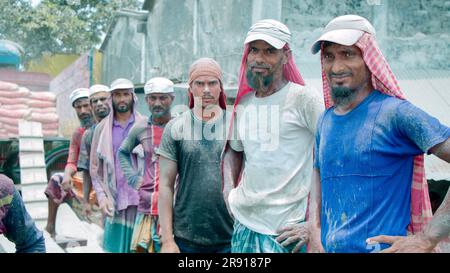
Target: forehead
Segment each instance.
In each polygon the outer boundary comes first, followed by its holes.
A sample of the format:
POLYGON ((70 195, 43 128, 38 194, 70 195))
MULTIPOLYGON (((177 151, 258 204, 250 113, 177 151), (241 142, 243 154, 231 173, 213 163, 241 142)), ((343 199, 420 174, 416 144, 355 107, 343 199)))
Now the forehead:
POLYGON ((277 49, 265 41, 263 40, 256 40, 251 42, 250 42, 249 46, 254 48, 263 49, 272 49, 276 50, 277 49))
POLYGON ((203 75, 205 76, 200 76, 195 79, 194 82, 209 82, 218 81, 220 80, 213 76, 203 75))
POLYGON ((151 93, 146 95, 148 96, 146 97, 169 97, 169 94, 165 93, 151 93))
POLYGON ((361 54, 361 52, 359 48, 356 45, 348 46, 335 43, 328 42, 323 44, 323 52, 326 53, 330 53, 349 52, 356 52, 360 54, 361 54))
POLYGON ((98 92, 90 96, 90 99, 95 99, 108 97, 109 93, 104 91, 100 92, 98 92))
POLYGON ((130 94, 132 93, 132 89, 115 89, 117 90, 113 90, 112 93, 114 95, 119 95, 119 94, 121 95, 130 94))
POLYGON ((81 106, 85 104, 89 104, 89 99, 86 97, 82 97, 84 98, 80 98, 75 101, 74 101, 73 105, 74 107, 81 106))

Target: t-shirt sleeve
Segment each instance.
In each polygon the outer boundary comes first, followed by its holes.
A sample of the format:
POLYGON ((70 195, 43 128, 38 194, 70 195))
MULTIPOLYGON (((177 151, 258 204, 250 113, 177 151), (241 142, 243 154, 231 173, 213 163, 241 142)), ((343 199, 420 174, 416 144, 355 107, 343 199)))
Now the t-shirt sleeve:
POLYGON ((177 133, 174 126, 175 122, 175 120, 180 120, 178 119, 174 119, 169 122, 165 127, 159 148, 156 150, 156 154, 167 158, 174 161, 178 161, 178 154, 177 143, 175 134, 177 133))
POLYGON ((306 125, 306 126, 312 134, 315 134, 319 118, 324 111, 325 110, 324 103, 323 99, 317 94, 315 94, 313 90, 312 90, 310 94, 307 98, 303 103, 303 107, 301 107, 301 114, 304 118, 306 125))
POLYGON ((407 101, 403 101, 397 108, 396 119, 396 125, 400 134, 407 137, 419 147, 424 153, 428 153, 432 147, 445 141, 450 137, 450 128, 444 125, 437 119, 431 116, 419 108, 407 101))
POLYGON ((236 113, 233 117, 232 131, 232 135, 230 136, 229 143, 230 147, 235 151, 240 152, 244 151, 244 148, 239 134, 238 127, 237 115, 236 113))

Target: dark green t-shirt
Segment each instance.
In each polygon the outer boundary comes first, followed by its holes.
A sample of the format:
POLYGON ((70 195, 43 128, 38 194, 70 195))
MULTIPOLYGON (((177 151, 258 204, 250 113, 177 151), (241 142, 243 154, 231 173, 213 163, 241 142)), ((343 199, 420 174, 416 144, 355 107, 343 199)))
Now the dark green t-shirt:
POLYGON ((157 153, 169 159, 177 162, 179 179, 175 196, 173 222, 174 236, 197 245, 206 246, 215 246, 230 244, 233 227, 233 220, 229 214, 223 197, 220 164, 221 153, 225 143, 226 128, 228 128, 227 115, 222 115, 213 122, 204 122, 196 118, 190 110, 182 114, 177 118, 170 121, 165 128, 161 144, 157 153))

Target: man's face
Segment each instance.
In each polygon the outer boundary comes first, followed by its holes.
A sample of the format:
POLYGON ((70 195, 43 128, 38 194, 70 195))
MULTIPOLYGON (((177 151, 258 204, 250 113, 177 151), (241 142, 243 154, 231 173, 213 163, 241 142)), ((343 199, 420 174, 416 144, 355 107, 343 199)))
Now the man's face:
POLYGON ((118 89, 112 91, 112 97, 113 107, 114 111, 116 111, 120 113, 125 113, 131 110, 131 108, 133 104, 133 98, 132 89, 118 89))
POLYGON ((193 95, 195 104, 200 103, 202 108, 206 108, 210 105, 219 105, 219 99, 221 91, 220 82, 216 77, 212 76, 200 76, 194 80, 191 84, 190 90, 193 95))
POLYGON ((278 50, 266 42, 261 40, 257 40, 249 44, 249 53, 247 59, 247 79, 249 86, 256 90, 265 90, 272 83, 274 79, 281 79, 282 75, 282 65, 286 63, 288 58, 287 53, 283 48, 278 50))
POLYGON ((92 116, 91 107, 89 103, 89 99, 87 98, 80 98, 73 102, 73 108, 75 109, 78 119, 79 119, 82 126, 89 125, 87 124, 92 123, 92 116))
POLYGON ((151 112, 152 117, 159 118, 168 115, 170 115, 170 108, 173 101, 173 97, 168 94, 162 93, 150 93, 152 94, 147 94, 145 98, 149 108, 150 114, 151 112))
POLYGON ((99 92, 90 96, 90 103, 93 110, 95 116, 100 120, 107 116, 110 112, 110 109, 107 100, 109 96, 109 92, 99 92))
POLYGON ((331 88, 331 94, 333 101, 337 104, 344 102, 350 102, 355 98, 358 91, 362 90, 365 86, 370 85, 370 73, 363 59, 360 49, 356 46, 348 46, 332 43, 323 48, 322 59, 323 57, 323 67, 329 84, 331 88))

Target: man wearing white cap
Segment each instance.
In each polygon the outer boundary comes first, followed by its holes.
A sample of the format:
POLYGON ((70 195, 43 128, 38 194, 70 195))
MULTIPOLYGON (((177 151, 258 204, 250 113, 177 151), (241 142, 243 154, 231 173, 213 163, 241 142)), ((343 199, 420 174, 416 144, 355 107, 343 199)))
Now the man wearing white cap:
POLYGON ((159 146, 164 128, 167 123, 172 118, 170 110, 174 97, 173 82, 165 78, 157 77, 149 80, 144 87, 145 99, 151 115, 148 119, 135 124, 123 142, 119 150, 119 156, 121 167, 129 185, 139 192, 139 202, 135 225, 132 238, 131 249, 132 252, 146 252, 153 253, 159 251, 158 218, 157 201, 158 197, 159 171, 159 161, 155 152, 159 146), (133 151, 138 145, 142 145, 144 156, 144 169, 133 167, 132 158, 133 151))
POLYGON ((53 236, 55 236, 55 224, 58 207, 63 202, 67 202, 70 206, 75 196, 71 188, 73 178, 77 171, 77 164, 79 156, 81 140, 86 129, 93 125, 93 121, 91 107, 88 100, 89 92, 88 88, 78 88, 71 93, 69 97, 72 106, 75 110, 81 125, 82 126, 75 129, 70 142, 68 159, 67 160, 64 173, 56 173, 50 178, 45 193, 48 199, 48 215, 47 224, 45 229, 53 236))
POLYGON ((136 190, 129 186, 120 166, 118 155, 118 151, 120 146, 132 127, 136 123, 145 118, 138 113, 135 106, 137 98, 134 92, 134 84, 127 79, 119 78, 111 83, 111 95, 107 100, 109 107, 113 109, 113 113, 107 116, 97 125, 93 136, 90 157, 90 167, 89 169, 93 185, 101 211, 106 218, 104 227, 103 246, 104 250, 108 252, 119 253, 130 252, 130 245, 137 209, 139 202, 139 196, 136 190))
POLYGON ((437 120, 405 100, 396 79, 375 40, 375 30, 365 18, 355 15, 346 15, 335 18, 326 25, 322 36, 313 44, 312 53, 321 52, 324 99, 327 109, 320 118, 317 126, 313 180, 310 208, 311 230, 311 240, 314 250, 330 252, 375 252, 387 248, 387 244, 368 241, 365 239, 377 235, 405 236, 407 232, 420 233, 431 217, 431 211, 426 181, 423 166, 423 154, 430 152, 450 163, 450 128, 443 125, 437 120))
MULTIPOLYGON (((89 166, 90 164, 89 159, 93 134, 97 124, 110 113, 110 108, 106 100, 110 97, 109 87, 101 84, 97 84, 89 87, 89 100, 96 122, 95 124, 85 131, 82 138, 80 148, 80 152, 77 166, 79 171, 83 172, 83 214, 91 220, 92 201, 96 200, 94 191, 92 191, 92 184, 89 172, 89 166)), ((97 224, 99 219, 94 219, 97 224)))
POLYGON ((305 85, 295 64, 289 44, 292 35, 289 30, 283 23, 268 19, 259 21, 250 27, 245 40, 245 47, 240 70, 238 92, 236 100, 232 131, 235 135, 231 137, 225 150, 223 163, 225 199, 229 188, 234 187, 228 194, 229 207, 235 219, 234 230, 232 241, 232 252, 273 252, 277 253, 305 251, 306 235, 307 230, 305 220, 312 168, 312 152, 317 120, 324 108, 319 94, 305 85))

